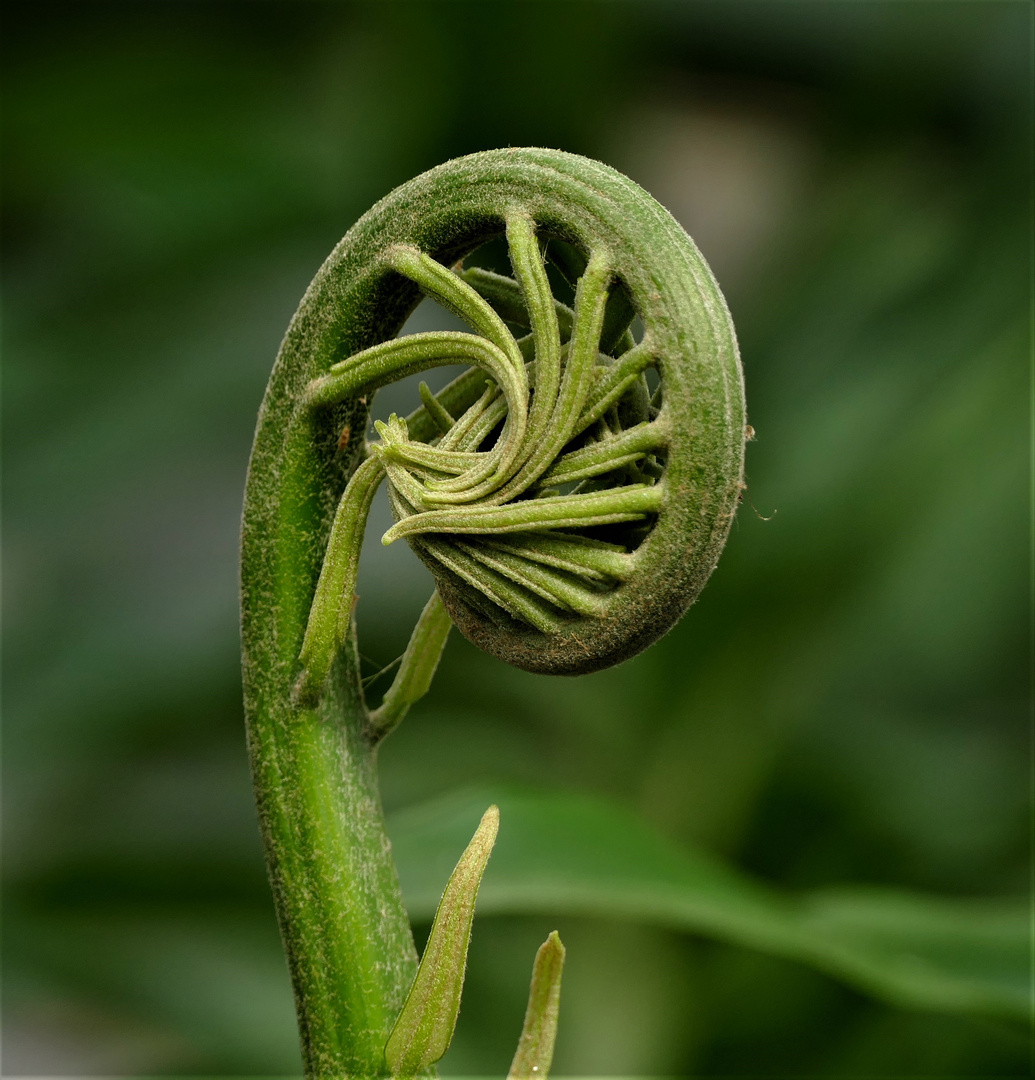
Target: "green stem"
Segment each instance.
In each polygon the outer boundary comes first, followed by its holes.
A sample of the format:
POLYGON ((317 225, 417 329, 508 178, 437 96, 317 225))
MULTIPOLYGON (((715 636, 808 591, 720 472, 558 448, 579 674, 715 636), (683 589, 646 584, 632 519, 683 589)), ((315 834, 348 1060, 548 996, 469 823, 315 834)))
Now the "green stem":
POLYGON ((387 844, 378 793, 374 752, 366 740, 362 704, 329 694, 326 707, 298 712, 289 724, 256 722, 251 729, 252 757, 259 763, 255 774, 271 878, 296 995, 306 1076, 312 1077, 375 1076, 383 1074, 383 1046, 416 969, 417 959, 387 844))
POLYGON ((253 778, 268 869, 295 995, 305 1076, 311 1080, 387 1076, 382 1052, 417 968, 417 957, 385 830, 376 775, 376 756, 360 682, 354 632, 350 629, 316 701, 302 701, 292 692, 300 673, 299 655, 337 499, 360 459, 363 439, 356 439, 352 458, 342 463, 334 453, 343 425, 362 434, 367 422, 365 402, 354 400, 333 413, 319 413, 301 404, 306 384, 330 366, 311 347, 313 337, 303 331, 288 338, 264 401, 251 462, 242 531, 242 624, 245 701, 253 778))
MULTIPOLYGON (((336 661, 323 696, 315 707, 293 706, 290 692, 312 579, 307 546, 291 541, 290 524, 298 525, 314 507, 286 498, 277 561, 246 578, 244 636, 246 648, 245 680, 249 738, 254 782, 270 878, 295 993, 305 1074, 319 1079, 384 1076, 383 1048, 417 967, 417 958, 384 827, 376 776, 376 753, 369 737, 369 716, 362 697, 353 637, 336 661), (280 603, 251 604, 255 592, 266 588, 280 603), (256 647, 256 641, 274 639, 275 651, 256 647)), ((246 567, 265 538, 261 514, 244 524, 246 567)), ((250 484, 249 497, 256 500, 266 484, 250 484)))

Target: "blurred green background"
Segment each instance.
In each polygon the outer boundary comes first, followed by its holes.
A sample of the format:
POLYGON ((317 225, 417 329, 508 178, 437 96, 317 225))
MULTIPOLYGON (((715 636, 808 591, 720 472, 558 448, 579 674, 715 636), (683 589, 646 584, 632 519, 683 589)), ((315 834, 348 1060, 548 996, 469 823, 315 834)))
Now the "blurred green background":
MULTIPOLYGON (((240 498, 256 410, 282 333, 310 277, 353 220, 392 187, 451 156, 508 144, 558 147, 605 160, 646 186, 693 234, 724 288, 741 338, 752 425, 747 496, 715 578, 680 627, 633 663, 587 678, 559 681, 507 669, 454 638, 432 691, 382 750, 383 795, 389 814, 460 789, 591 796, 618 807, 686 852, 702 852, 790 897, 844 885, 1026 905, 1029 879, 1028 383, 1031 209, 1031 8, 1026 2, 833 3, 547 2, 6 4, 4 8, 5 890, 3 1074, 292 1074, 299 1069, 288 983, 264 876, 244 750, 237 655, 236 566, 240 498)), ((534 946, 557 925, 569 948, 556 1072, 570 1074, 825 1077, 1031 1076, 1026 1024, 996 1009, 903 1008, 787 956, 656 920, 558 911, 488 915, 477 922, 461 1023, 444 1074, 504 1074, 517 1038, 534 946)), ((399 653, 430 584, 402 544, 384 552, 374 538, 361 576, 360 644, 373 672, 399 653)))

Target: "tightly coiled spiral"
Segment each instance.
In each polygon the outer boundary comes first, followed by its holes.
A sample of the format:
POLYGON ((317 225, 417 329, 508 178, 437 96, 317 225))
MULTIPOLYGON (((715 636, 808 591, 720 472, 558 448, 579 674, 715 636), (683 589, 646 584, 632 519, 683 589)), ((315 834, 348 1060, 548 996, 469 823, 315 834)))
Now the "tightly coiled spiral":
POLYGON ((707 580, 725 540, 741 487, 744 426, 742 382, 733 329, 719 289, 694 245, 671 216, 638 186, 604 165, 555 151, 506 149, 449 162, 396 190, 357 223, 317 276, 287 336, 284 354, 305 334, 305 363, 293 363, 295 400, 329 476, 349 477, 334 514, 300 652, 303 688, 315 693, 350 630, 359 546, 373 492, 386 478, 395 523, 383 540, 405 538, 432 571, 448 614, 467 638, 487 651, 530 671, 570 674, 596 670, 635 654, 674 625, 707 580), (350 437, 366 430, 369 401, 376 388, 434 366, 468 364, 468 370, 435 395, 421 385, 421 405, 410 416, 376 424, 379 442, 350 437), (473 333, 428 333, 393 337, 423 294, 466 321, 473 333), (505 235, 512 277, 464 265, 464 260, 487 240, 505 235), (555 297, 550 278, 575 290, 570 308, 555 297), (630 329, 638 316, 643 336, 636 342, 630 329))

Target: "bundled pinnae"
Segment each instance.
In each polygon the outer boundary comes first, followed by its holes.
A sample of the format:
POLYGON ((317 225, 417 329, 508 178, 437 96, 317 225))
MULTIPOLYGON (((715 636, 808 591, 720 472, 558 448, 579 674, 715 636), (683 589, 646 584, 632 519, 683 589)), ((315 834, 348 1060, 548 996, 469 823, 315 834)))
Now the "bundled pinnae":
MULTIPOLYGON (((378 274, 396 275, 464 321, 472 331, 418 333, 381 341, 331 365, 305 387, 304 406, 314 411, 369 398, 381 386, 438 366, 467 365, 466 371, 435 394, 420 383, 420 405, 408 416, 379 421, 338 504, 301 651, 301 690, 311 697, 324 682, 335 654, 350 632, 360 542, 373 494, 384 479, 395 523, 381 538, 386 545, 404 537, 431 571, 448 615, 474 643, 525 669, 554 673, 581 673, 611 664, 642 649, 679 618, 707 577, 729 524, 740 475, 739 445, 716 472, 709 433, 701 430, 701 407, 679 410, 695 389, 686 369, 701 367, 701 340, 673 348, 670 312, 651 310, 661 294, 623 279, 622 235, 604 239, 590 235, 582 245, 563 238, 524 206, 511 204, 500 216, 513 276, 463 264, 471 252, 445 262, 412 242, 387 243, 376 261, 378 274), (574 291, 571 307, 556 298, 550 274, 574 291), (668 516, 677 522, 651 544, 651 536, 668 516), (669 482, 669 463, 681 456, 675 484, 669 482)), ((744 424, 742 399, 735 396, 714 419, 720 428, 744 424)))

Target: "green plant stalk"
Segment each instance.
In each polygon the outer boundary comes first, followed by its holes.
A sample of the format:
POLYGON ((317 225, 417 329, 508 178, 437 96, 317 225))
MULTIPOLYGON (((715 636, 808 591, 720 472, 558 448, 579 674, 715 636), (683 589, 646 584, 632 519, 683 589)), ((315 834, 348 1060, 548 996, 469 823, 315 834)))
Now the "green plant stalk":
MULTIPOLYGON (((605 166, 556 151, 506 149, 452 161, 398 188, 359 220, 320 269, 289 327, 262 404, 249 472, 242 528, 242 623, 244 692, 254 784, 271 883, 295 992, 306 1077, 324 1080, 387 1075, 383 1050, 418 966, 386 834, 376 780, 376 741, 429 683, 434 662, 404 664, 374 723, 363 699, 352 616, 355 543, 345 565, 327 564, 324 581, 345 583, 339 598, 313 604, 340 497, 365 458, 369 392, 399 376, 373 365, 367 384, 342 387, 326 378, 334 365, 393 338, 424 292, 449 305, 485 313, 484 324, 472 323, 522 379, 525 359, 503 324, 449 268, 486 240, 506 233, 536 339, 537 389, 529 416, 531 454, 559 425, 568 436, 599 420, 652 362, 661 374, 665 394, 655 430, 666 446, 664 481, 572 498, 570 512, 552 497, 494 508, 554 465, 542 455, 483 506, 438 511, 463 533, 469 524, 493 534, 656 517, 650 534, 614 575, 619 584, 587 618, 561 619, 516 634, 484 620, 450 581, 435 573, 446 611, 472 641, 517 666, 567 675, 596 670, 638 653, 676 621, 704 585, 725 541, 742 483, 744 412, 737 347, 724 301, 700 255, 674 220, 635 184, 605 166), (570 354, 562 378, 557 350, 548 343, 560 324, 536 255, 536 229, 588 254, 588 271, 580 267, 570 354), (597 334, 603 351, 622 340, 624 356, 595 371, 597 334), (635 311, 644 320, 645 340, 633 349, 626 328, 635 311), (603 305, 609 278, 622 283, 603 305)), ((411 416, 410 439, 424 439, 477 399, 485 380, 463 377, 439 398, 442 408, 411 416)), ((447 565, 465 565, 462 546, 424 517, 419 544, 447 565)), ((431 634, 440 650, 449 625, 433 609, 417 633, 431 634)), ((399 483, 413 483, 385 443, 378 453, 399 483)), ((408 345, 380 350, 374 357, 408 355, 408 345)), ((455 485, 446 479, 439 489, 447 502, 455 485)))
MULTIPOLYGON (((299 666, 298 657, 322 555, 318 540, 327 534, 337 494, 353 463, 336 464, 328 430, 283 385, 300 377, 293 363, 279 364, 262 410, 248 486, 242 536, 242 585, 245 705, 254 784, 270 879, 295 996, 305 1074, 309 1079, 384 1076, 383 1048, 417 968, 417 957, 385 831, 376 774, 376 745, 362 691, 354 631, 339 653, 320 699, 310 704, 297 704, 292 693, 299 666)), ((366 419, 355 407, 344 416, 361 432, 366 419)))
MULTIPOLYGON (((376 772, 376 751, 368 734, 368 716, 360 687, 354 643, 339 656, 325 694, 315 708, 295 707, 290 692, 311 591, 299 587, 311 579, 312 557, 306 544, 295 541, 315 516, 313 502, 298 498, 298 484, 286 483, 283 500, 294 513, 282 511, 277 542, 276 578, 252 576, 246 587, 245 641, 262 632, 272 639, 275 651, 250 656, 245 682, 253 776, 270 877, 295 994, 306 1077, 376 1076, 382 1073, 383 1046, 418 964, 384 829, 376 772), (260 606, 269 620, 257 623, 248 590, 273 586, 275 602, 260 606)), ((255 545, 254 525, 245 523, 246 553, 255 545)))

